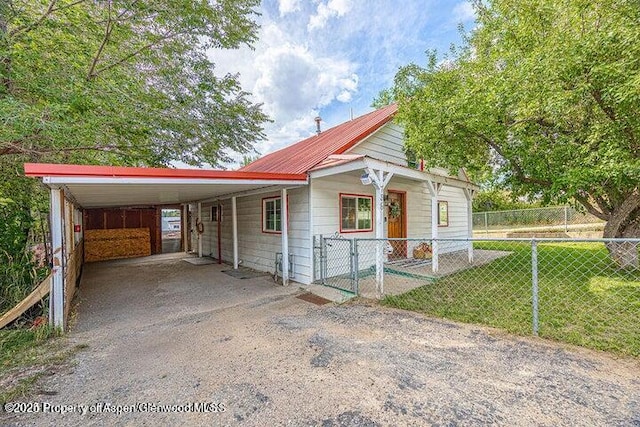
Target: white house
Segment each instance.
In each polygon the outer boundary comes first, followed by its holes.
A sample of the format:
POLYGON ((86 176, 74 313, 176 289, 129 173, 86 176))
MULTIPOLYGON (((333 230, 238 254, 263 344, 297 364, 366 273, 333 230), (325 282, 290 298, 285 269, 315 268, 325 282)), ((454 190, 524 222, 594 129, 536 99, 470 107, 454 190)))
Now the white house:
MULTIPOLYGON (((314 241, 319 235, 361 238, 466 238, 471 236, 471 200, 475 187, 462 171, 458 176, 448 176, 445 170, 424 171, 409 164, 403 150, 403 129, 392 122, 397 106, 392 105, 347 122, 268 155, 236 171, 45 164, 25 164, 25 176, 39 177, 50 190, 51 233, 53 258, 50 285, 50 324, 64 328, 79 273, 89 247, 107 253, 109 260, 124 250, 132 249, 126 256, 162 252, 160 210, 167 206, 182 206, 182 241, 184 249, 231 263, 236 270, 240 265, 267 272, 275 271, 277 253, 282 254, 282 276, 284 285, 291 279, 302 284, 314 282, 314 241)), ((362 255, 361 263, 376 263, 376 283, 382 283, 383 261, 388 257, 412 257, 411 247, 403 243, 396 244, 391 255, 376 243, 374 252, 362 255)), ((461 242, 447 250, 467 249, 472 258, 472 245, 461 242)), ((439 248, 433 242, 433 269, 437 270, 439 248)))
MULTIPOLYGON (((428 171, 419 170, 418 165, 410 165, 403 149, 403 129, 392 121, 397 106, 392 105, 347 122, 265 156, 242 168, 240 172, 264 172, 308 175, 308 185, 289 189, 287 196, 288 247, 291 279, 304 284, 314 282, 314 237, 338 235, 348 238, 466 238, 471 236, 471 197, 475 187, 462 171, 458 177, 449 176, 445 170, 435 169, 428 171)), ((241 265, 263 271, 274 272, 277 253, 283 253, 281 219, 283 207, 281 190, 242 197, 237 200, 238 261, 241 265)), ((233 229, 230 225, 231 199, 222 197, 202 204, 202 234, 192 233, 192 247, 196 249, 200 238, 204 254, 227 261, 233 261, 233 229)), ((394 245, 395 256, 411 256, 410 244, 394 245)), ((193 204, 190 211, 197 216, 197 208, 193 204)), ((361 256, 361 263, 368 259, 361 256)))

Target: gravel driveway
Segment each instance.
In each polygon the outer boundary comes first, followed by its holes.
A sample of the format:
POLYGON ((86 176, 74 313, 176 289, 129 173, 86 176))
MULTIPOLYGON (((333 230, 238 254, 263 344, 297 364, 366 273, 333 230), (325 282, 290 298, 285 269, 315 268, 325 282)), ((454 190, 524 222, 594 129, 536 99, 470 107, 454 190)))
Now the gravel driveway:
POLYGON ((86 265, 76 323, 69 335, 70 345, 87 344, 87 349, 76 355, 74 365, 43 380, 38 388, 42 393, 29 399, 60 411, 63 405, 87 405, 88 414, 43 413, 0 418, 1 424, 34 425, 234 425, 257 426, 275 425, 364 426, 441 425, 640 426, 640 361, 533 339, 513 337, 491 329, 445 321, 362 303, 317 306, 296 298, 300 291, 296 286, 278 287, 267 277, 240 280, 220 272, 229 266, 207 265, 195 266, 175 259, 162 262, 115 262, 86 265), (176 413, 158 413, 155 405, 175 405, 176 413), (108 407, 114 410, 136 410, 131 413, 91 413, 108 407))

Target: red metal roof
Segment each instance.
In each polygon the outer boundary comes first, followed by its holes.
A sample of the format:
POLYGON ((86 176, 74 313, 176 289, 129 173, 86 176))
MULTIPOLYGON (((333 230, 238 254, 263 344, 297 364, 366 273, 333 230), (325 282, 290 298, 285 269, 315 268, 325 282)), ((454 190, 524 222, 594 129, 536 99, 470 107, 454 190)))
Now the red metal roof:
POLYGON ((153 168, 137 167, 102 166, 59 164, 24 163, 25 176, 38 177, 52 176, 63 177, 106 177, 139 178, 167 178, 190 179, 218 179, 241 180, 288 180, 295 181, 308 179, 305 174, 239 171, 215 170, 189 169, 153 168))
POLYGON ((397 110, 397 105, 393 104, 324 131, 319 134, 269 154, 243 167, 239 171, 256 172, 274 172, 300 174, 308 171, 331 155, 343 153, 374 132, 392 119, 397 110))

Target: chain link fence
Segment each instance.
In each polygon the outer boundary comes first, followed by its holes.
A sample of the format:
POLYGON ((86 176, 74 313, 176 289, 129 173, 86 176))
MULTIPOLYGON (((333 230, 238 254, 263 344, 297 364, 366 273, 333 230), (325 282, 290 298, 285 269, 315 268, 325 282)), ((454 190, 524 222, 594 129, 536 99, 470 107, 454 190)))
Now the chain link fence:
POLYGON ((640 356, 640 278, 639 255, 640 239, 450 239, 347 239, 334 237, 320 239, 323 255, 318 264, 322 271, 321 282, 369 298, 381 298, 383 304, 458 321, 487 325, 522 335, 532 334, 578 345, 636 356, 640 356))
POLYGON ((549 207, 514 210, 479 212, 473 213, 473 230, 475 234, 482 233, 488 234, 501 232, 508 233, 533 231, 566 232, 588 230, 602 230, 605 221, 585 212, 581 212, 570 206, 559 206, 557 207, 549 207))

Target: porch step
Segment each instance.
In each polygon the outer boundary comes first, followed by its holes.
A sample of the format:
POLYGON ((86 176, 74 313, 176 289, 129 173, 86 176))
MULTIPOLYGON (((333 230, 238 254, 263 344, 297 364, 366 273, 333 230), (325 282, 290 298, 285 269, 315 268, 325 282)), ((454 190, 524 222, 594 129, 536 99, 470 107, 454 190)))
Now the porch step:
POLYGON ((330 287, 316 284, 310 284, 308 285, 300 285, 301 289, 307 291, 336 303, 340 304, 345 302, 357 296, 353 293, 335 288, 330 287))

